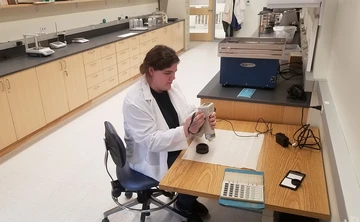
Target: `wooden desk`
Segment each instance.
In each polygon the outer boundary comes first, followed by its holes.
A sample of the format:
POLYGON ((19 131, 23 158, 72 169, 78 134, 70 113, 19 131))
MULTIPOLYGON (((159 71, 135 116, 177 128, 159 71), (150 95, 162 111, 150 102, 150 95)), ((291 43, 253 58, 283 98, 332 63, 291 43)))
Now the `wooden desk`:
MULTIPOLYGON (((322 156, 321 151, 308 149, 283 148, 275 142, 275 137, 267 134, 264 139, 257 166, 257 171, 264 171, 265 187, 265 202, 267 210, 287 213, 321 219, 328 219, 330 216, 329 203, 327 193, 322 156), (278 186, 280 182, 289 170, 295 170, 307 174, 300 188, 295 191, 278 186)), ((171 191, 203 197, 218 199, 220 194, 225 166, 185 160, 181 158, 185 151, 184 149, 160 183, 160 188, 171 191)), ((273 124, 273 133, 281 132, 284 133, 292 140, 292 136, 299 126, 273 124)), ((254 132, 256 123, 255 122, 233 121, 235 131, 254 132)), ((222 129, 231 130, 230 124, 224 121, 217 122, 217 129, 222 129)), ((314 133, 318 136, 318 130, 314 128, 314 133)), ((264 124, 261 124, 261 130, 265 130, 264 124)))

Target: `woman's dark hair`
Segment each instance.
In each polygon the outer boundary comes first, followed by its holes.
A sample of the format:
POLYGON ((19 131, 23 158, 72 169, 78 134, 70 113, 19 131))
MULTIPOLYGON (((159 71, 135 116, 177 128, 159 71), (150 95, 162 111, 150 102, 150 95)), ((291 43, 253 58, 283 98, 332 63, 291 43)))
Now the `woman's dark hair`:
POLYGON ((154 47, 147 53, 145 58, 143 62, 140 66, 140 73, 143 74, 148 74, 149 67, 153 67, 154 70, 163 70, 170 67, 174 64, 179 62, 180 61, 175 51, 171 48, 164 45, 157 45, 154 47))

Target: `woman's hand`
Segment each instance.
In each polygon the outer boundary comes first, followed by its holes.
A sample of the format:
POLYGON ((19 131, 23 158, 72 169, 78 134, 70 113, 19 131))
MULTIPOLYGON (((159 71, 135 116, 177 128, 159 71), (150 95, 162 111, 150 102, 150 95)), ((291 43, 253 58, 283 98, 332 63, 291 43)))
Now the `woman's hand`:
POLYGON ((216 112, 212 112, 214 113, 210 114, 209 119, 210 126, 214 129, 216 125, 216 112))
POLYGON ((197 133, 204 123, 205 121, 205 116, 201 111, 197 111, 192 115, 187 118, 183 126, 184 128, 184 132, 186 137, 190 136, 189 135, 189 130, 190 132, 190 133, 195 134, 197 133))

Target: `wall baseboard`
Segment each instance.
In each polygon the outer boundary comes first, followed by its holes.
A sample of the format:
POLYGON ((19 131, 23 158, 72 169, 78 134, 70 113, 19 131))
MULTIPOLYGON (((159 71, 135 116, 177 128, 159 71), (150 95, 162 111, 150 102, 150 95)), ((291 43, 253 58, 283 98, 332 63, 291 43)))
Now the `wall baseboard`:
POLYGON ((329 159, 329 170, 325 165, 325 171, 331 172, 331 174, 332 180, 327 179, 328 186, 333 186, 335 194, 329 193, 329 197, 334 196, 336 197, 336 203, 333 204, 330 197, 330 205, 337 205, 338 212, 332 212, 332 217, 338 213, 339 219, 332 218, 331 221, 348 222, 352 222, 359 221, 360 217, 360 213, 357 206, 359 201, 360 193, 360 189, 351 159, 341 125, 331 93, 327 80, 319 80, 317 83, 316 90, 320 104, 323 104, 323 112, 321 116, 321 124, 322 122, 321 133, 322 143, 324 143, 327 150, 323 150, 324 159, 329 159))

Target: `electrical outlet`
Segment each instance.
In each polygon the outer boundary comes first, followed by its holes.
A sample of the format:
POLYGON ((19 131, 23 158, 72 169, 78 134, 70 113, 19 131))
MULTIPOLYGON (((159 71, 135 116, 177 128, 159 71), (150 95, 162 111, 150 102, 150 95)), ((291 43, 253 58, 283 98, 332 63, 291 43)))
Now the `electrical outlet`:
POLYGON ((40 27, 40 32, 46 32, 46 27, 40 27))
POLYGON ((246 0, 246 6, 250 6, 250 0, 246 0))

